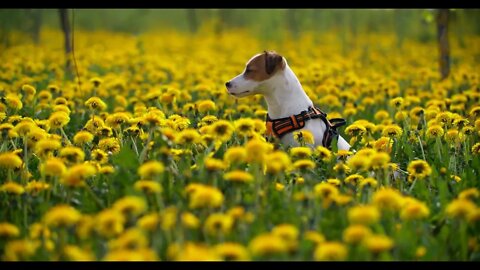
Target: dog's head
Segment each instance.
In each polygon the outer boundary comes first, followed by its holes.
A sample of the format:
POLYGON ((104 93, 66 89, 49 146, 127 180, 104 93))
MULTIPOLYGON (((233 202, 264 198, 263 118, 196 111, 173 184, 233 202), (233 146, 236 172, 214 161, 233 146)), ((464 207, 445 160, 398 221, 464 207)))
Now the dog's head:
POLYGON ((258 94, 262 94, 267 90, 269 83, 274 80, 281 73, 282 73, 286 66, 286 60, 282 56, 275 52, 271 51, 266 51, 252 57, 247 63, 244 72, 225 83, 228 93, 236 97, 243 97, 258 94))

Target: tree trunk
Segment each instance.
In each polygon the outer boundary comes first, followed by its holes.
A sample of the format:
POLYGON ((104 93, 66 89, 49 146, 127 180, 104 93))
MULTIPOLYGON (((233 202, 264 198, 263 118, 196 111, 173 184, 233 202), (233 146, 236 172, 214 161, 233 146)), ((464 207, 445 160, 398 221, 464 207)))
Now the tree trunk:
POLYGON ((230 10, 226 9, 220 9, 218 15, 218 23, 216 24, 216 28, 215 30, 217 35, 221 36, 227 26, 229 25, 229 16, 231 15, 230 10))
POLYGON ((191 32, 194 33, 196 32, 198 28, 197 17, 197 13, 195 9, 187 9, 187 18, 189 25, 189 27, 191 32))
POLYGON ((298 23, 297 16, 296 18, 297 13, 295 9, 288 9, 287 12, 287 19, 289 28, 292 35, 295 39, 298 35, 298 23))
POLYGON ((450 57, 449 55, 450 51, 448 37, 448 27, 449 9, 440 9, 437 14, 436 18, 437 26, 437 35, 439 50, 439 63, 441 78, 442 80, 448 77, 450 69, 450 57))
POLYGON ((30 9, 29 12, 32 19, 31 32, 33 42, 37 45, 40 43, 40 33, 42 22, 42 10, 40 9, 30 9))
POLYGON ((60 21, 61 27, 64 34, 65 46, 66 62, 66 66, 67 70, 71 71, 71 67, 70 54, 72 50, 70 26, 69 24, 68 11, 67 9, 59 9, 60 21))

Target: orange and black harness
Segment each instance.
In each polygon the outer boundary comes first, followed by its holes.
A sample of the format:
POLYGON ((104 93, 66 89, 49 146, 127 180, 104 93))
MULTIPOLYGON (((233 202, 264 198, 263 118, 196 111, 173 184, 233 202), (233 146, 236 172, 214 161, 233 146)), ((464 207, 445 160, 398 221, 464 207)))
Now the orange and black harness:
POLYGON ((301 129, 305 126, 305 122, 311 119, 319 118, 324 122, 326 126, 326 130, 323 137, 322 144, 325 147, 330 148, 333 137, 338 138, 339 134, 338 133, 337 128, 346 124, 345 119, 339 118, 327 119, 327 114, 316 107, 310 106, 307 111, 303 111, 299 114, 288 117, 276 119, 271 119, 267 113, 266 126, 266 130, 267 136, 274 136, 278 138, 282 137, 286 134, 295 130, 301 129))

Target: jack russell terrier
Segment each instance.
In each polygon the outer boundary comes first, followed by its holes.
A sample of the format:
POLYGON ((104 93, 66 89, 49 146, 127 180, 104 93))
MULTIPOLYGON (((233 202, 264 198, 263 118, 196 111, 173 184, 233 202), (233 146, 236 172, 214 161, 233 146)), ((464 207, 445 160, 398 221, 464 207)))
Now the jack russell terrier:
POLYGON ((340 126, 345 124, 345 120, 341 119, 327 119, 327 114, 318 109, 307 95, 301 85, 298 79, 287 63, 286 59, 277 53, 264 51, 266 52, 254 56, 247 62, 246 67, 243 73, 237 76, 225 84, 229 94, 237 98, 258 94, 262 94, 264 97, 268 106, 268 111, 266 123, 267 129, 267 135, 279 138, 284 145, 291 146, 297 146, 300 144, 294 139, 293 131, 298 130, 308 130, 314 135, 314 144, 308 146, 313 147, 321 145, 330 149, 333 138, 337 138, 337 146, 339 150, 349 150, 350 146, 344 138, 338 134, 336 129, 340 126))

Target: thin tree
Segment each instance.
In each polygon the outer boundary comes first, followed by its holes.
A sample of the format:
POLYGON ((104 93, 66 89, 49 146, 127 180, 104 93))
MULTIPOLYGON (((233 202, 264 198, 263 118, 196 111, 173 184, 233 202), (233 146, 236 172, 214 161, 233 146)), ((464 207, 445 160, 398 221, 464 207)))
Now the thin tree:
POLYGON ((191 33, 195 33, 196 32, 198 28, 197 13, 195 9, 187 9, 187 19, 191 33))
POLYGON ((442 80, 448 77, 450 70, 450 51, 448 37, 449 9, 440 9, 437 14, 436 18, 437 30, 437 35, 439 50, 439 63, 441 78, 442 80))
POLYGON ((40 41, 40 33, 42 22, 42 10, 40 9, 30 9, 29 11, 32 18, 31 33, 34 44, 38 45, 40 41))
POLYGON ((287 16, 288 26, 292 35, 294 38, 298 37, 299 31, 298 25, 297 10, 293 9, 287 9, 287 16))
POLYGON ((71 65, 70 54, 72 50, 71 37, 71 30, 69 22, 68 10, 66 9, 59 9, 60 20, 60 24, 63 32, 64 34, 65 54, 66 58, 66 68, 70 73, 71 71, 71 65))

